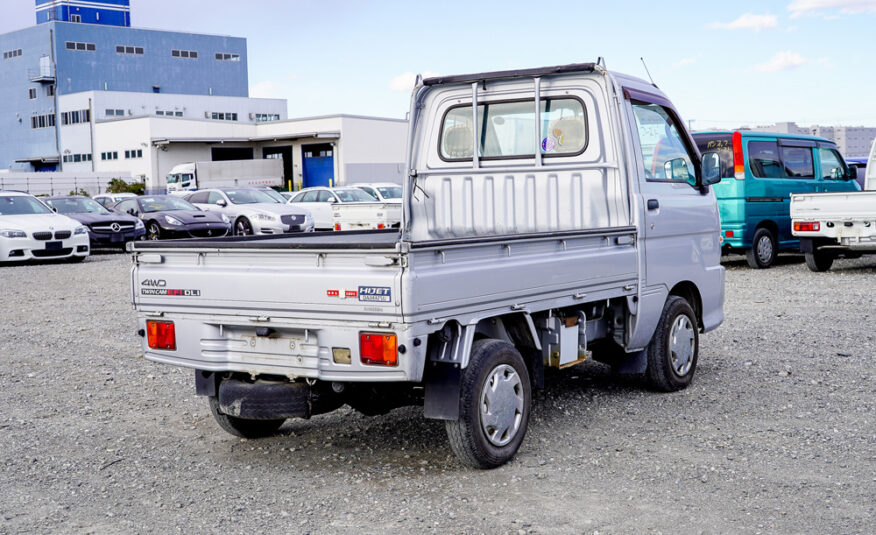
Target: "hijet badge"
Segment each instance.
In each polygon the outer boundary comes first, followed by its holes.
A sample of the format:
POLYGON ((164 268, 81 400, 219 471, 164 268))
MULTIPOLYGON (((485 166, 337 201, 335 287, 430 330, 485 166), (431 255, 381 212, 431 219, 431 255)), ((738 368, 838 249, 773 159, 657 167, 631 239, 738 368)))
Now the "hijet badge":
POLYGON ((386 287, 358 286, 358 295, 359 301, 372 302, 391 302, 391 287, 386 287))

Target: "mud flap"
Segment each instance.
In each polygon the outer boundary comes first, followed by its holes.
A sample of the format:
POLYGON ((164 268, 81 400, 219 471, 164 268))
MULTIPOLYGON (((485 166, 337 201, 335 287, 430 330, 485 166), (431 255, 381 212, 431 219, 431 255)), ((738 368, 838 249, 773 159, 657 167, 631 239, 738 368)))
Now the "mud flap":
POLYGON ((624 375, 633 375, 646 373, 647 365, 647 349, 642 350, 627 354, 627 356, 615 369, 616 373, 624 375))
POLYGON ((195 370, 195 379, 196 395, 201 396, 207 396, 214 397, 218 395, 218 374, 209 371, 195 370))
POLYGON ((456 421, 459 416, 459 410, 462 369, 453 364, 432 362, 428 364, 424 383, 425 389, 424 414, 425 418, 456 421))

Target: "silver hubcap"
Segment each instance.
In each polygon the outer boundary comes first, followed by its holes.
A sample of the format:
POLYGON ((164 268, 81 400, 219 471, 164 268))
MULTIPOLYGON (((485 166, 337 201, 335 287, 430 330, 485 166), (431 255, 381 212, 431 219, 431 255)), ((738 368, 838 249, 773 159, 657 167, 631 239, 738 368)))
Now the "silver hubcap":
POLYGON ((150 226, 150 233, 149 238, 152 240, 157 240, 159 239, 160 229, 154 224, 150 226))
POLYGON ((695 335, 694 328, 691 321, 687 315, 682 314, 675 319, 670 332, 670 357, 673 370, 678 376, 684 376, 689 372, 692 366, 695 349, 695 335))
POLYGON ((245 235, 249 234, 249 230, 248 227, 244 221, 239 221, 237 224, 237 233, 240 235, 245 235))
POLYGON ((487 439, 495 446, 503 446, 509 443, 516 435, 522 422, 524 407, 524 392, 520 377, 513 367, 506 364, 502 364, 493 369, 488 375, 484 386, 480 406, 481 425, 487 439))
POLYGON ((761 262, 765 263, 769 262, 773 254, 773 248, 772 243, 768 236, 762 236, 759 240, 757 244, 757 254, 761 262))

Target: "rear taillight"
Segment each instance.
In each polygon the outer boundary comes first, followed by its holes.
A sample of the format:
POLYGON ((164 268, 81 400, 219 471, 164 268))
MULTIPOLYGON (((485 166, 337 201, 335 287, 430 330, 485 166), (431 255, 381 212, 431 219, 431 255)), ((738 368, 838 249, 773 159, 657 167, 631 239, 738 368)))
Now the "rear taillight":
POLYGON ((395 334, 378 333, 360 333, 360 359, 363 364, 372 365, 395 366, 398 364, 397 350, 397 340, 395 334))
POLYGON ((385 229, 386 227, 386 225, 382 223, 378 223, 377 225, 377 229, 385 229))
POLYGON ((340 231, 341 229, 341 225, 339 223, 335 223, 333 228, 335 232, 336 231, 340 231))
POLYGON ((729 230, 725 232, 726 237, 734 237, 735 234, 733 230, 729 230))
POLYGON ((732 142, 734 165, 734 175, 736 179, 740 180, 744 179, 745 175, 744 156, 743 157, 742 137, 739 131, 733 133, 732 138, 732 142))
POLYGON ((794 222, 793 227, 795 232, 815 232, 820 231, 820 222, 794 222))
POLYGON ((174 322, 165 322, 148 320, 147 323, 147 339, 149 348, 153 349, 168 350, 176 350, 175 331, 174 322))

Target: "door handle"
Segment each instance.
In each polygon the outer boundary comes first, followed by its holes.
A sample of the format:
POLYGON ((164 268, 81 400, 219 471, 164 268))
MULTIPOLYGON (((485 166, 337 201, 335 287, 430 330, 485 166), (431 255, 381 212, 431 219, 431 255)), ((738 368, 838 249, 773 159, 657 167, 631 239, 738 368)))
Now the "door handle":
POLYGON ((659 203, 657 199, 649 199, 647 202, 647 209, 650 210, 655 210, 659 208, 659 203))

